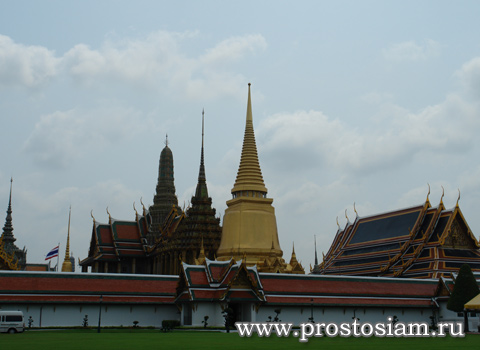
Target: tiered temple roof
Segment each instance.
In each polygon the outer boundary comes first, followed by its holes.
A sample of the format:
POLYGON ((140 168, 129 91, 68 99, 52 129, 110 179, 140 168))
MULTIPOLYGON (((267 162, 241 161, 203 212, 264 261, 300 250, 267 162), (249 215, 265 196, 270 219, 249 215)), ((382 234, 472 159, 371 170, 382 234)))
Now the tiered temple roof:
POLYGON ((228 261, 213 261, 206 259, 204 265, 190 265, 183 263, 179 284, 177 288, 177 295, 176 302, 189 301, 217 301, 228 300, 232 302, 243 302, 248 301, 257 302, 261 302, 265 301, 262 284, 261 284, 258 272, 255 267, 247 267, 244 260, 236 262, 233 259, 228 261))
POLYGON ((473 271, 480 271, 480 246, 468 225, 457 203, 453 209, 445 209, 442 199, 437 207, 431 207, 428 197, 425 203, 421 205, 377 215, 362 217, 357 216, 353 223, 348 222, 343 229, 339 228, 332 244, 322 263, 312 273, 320 274, 380 276, 419 278, 436 278, 449 275, 455 272, 465 263, 469 264, 473 271))
POLYGON ((150 223, 150 218, 145 208, 143 217, 136 213, 135 221, 123 221, 114 219, 109 215, 109 222, 105 224, 97 222, 94 218, 89 252, 88 257, 80 262, 84 270, 89 266, 92 266, 92 272, 118 272, 141 273, 147 273, 148 269, 144 261, 147 255, 147 234, 150 223))
POLYGON ((438 295, 444 282, 450 284, 449 280, 442 281, 429 279, 425 280, 390 278, 335 276, 300 275, 269 273, 259 273, 255 267, 248 267, 243 259, 237 263, 234 259, 221 262, 208 260, 201 266, 183 264, 177 291, 176 302, 194 301, 206 301, 253 302, 258 304, 314 306, 403 307, 408 308, 412 307, 429 308, 433 306, 432 298, 438 295))

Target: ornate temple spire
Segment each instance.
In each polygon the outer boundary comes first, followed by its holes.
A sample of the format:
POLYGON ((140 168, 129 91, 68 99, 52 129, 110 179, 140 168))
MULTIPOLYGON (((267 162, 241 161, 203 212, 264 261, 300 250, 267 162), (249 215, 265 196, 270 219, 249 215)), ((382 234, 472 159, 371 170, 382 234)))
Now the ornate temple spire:
POLYGON ((298 263, 296 256, 294 247, 294 243, 293 242, 292 251, 290 263, 292 266, 294 263, 298 263))
POLYGON ((204 161, 204 110, 202 110, 202 132, 201 153, 200 166, 199 170, 198 181, 195 194, 195 197, 199 199, 200 198, 208 198, 208 190, 206 184, 206 179, 204 161))
POLYGON ((259 162, 254 132, 252 112, 251 95, 250 88, 251 84, 249 82, 248 87, 248 97, 247 106, 246 123, 243 144, 241 158, 239 167, 235 183, 233 189, 231 190, 232 194, 237 193, 237 195, 243 191, 257 191, 265 194, 266 197, 267 190, 265 186, 259 162))
POLYGON ((7 213, 6 219, 5 220, 5 224, 3 228, 2 238, 6 246, 11 245, 16 241, 15 237, 13 235, 12 214, 12 208, 11 204, 12 198, 12 192, 13 178, 11 178, 9 201, 6 213, 7 213))
POLYGON ((70 259, 70 255, 69 238, 70 232, 71 212, 71 208, 70 206, 69 215, 68 228, 67 239, 65 255, 64 261, 62 265, 62 272, 71 272, 73 271, 72 264, 70 259))
POLYGON ((280 247, 278 236, 275 212, 272 198, 267 198, 267 190, 265 186, 259 162, 253 126, 251 95, 251 87, 249 83, 247 105, 246 122, 241 157, 235 184, 231 191, 233 198, 226 203, 227 207, 223 218, 222 239, 217 254, 217 259, 224 261, 233 258, 238 261, 245 256, 246 262, 249 266, 257 265, 257 269, 262 272, 274 272, 285 271, 287 265, 283 259, 283 252, 280 247))
MULTIPOLYGON (((175 193, 174 176, 174 170, 173 155, 171 150, 169 147, 168 135, 166 135, 165 146, 161 152, 160 156, 158 178, 156 189, 156 194, 154 195, 153 204, 149 209, 152 220, 152 232, 154 236, 158 236, 160 228, 168 214, 169 214, 173 206, 180 214, 182 211, 178 206, 178 200, 175 193)), ((148 240, 152 243, 152 237, 148 240)))
POLYGON ((316 245, 316 235, 314 235, 314 239, 315 255, 315 260, 314 265, 317 266, 318 266, 317 248, 316 245))

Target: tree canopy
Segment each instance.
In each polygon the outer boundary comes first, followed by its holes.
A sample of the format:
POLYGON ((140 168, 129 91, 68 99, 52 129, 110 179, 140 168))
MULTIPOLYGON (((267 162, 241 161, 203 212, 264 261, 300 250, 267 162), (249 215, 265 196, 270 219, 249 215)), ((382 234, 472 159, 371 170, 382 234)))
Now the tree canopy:
POLYGON ((454 288, 450 297, 448 301, 447 308, 450 310, 457 312, 462 312, 464 309, 464 304, 472 299, 480 293, 480 290, 473 274, 469 265, 467 264, 463 264, 460 269, 457 278, 456 277, 454 288))

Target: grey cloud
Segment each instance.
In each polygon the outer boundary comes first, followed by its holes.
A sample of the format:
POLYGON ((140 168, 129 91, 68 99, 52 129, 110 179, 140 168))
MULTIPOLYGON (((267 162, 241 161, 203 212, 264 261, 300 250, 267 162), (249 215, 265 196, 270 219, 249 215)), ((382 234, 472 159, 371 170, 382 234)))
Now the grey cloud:
POLYGON ((149 127, 149 123, 144 121, 139 113, 129 108, 114 107, 106 108, 101 108, 85 111, 74 109, 67 111, 58 111, 48 115, 42 116, 35 126, 33 131, 24 143, 23 151, 32 155, 35 162, 48 168, 61 169, 67 168, 71 162, 76 160, 80 156, 94 149, 102 149, 105 145, 114 144, 121 140, 130 139, 149 127))
POLYGON ((47 82, 58 73, 59 59, 55 57, 54 52, 43 47, 39 46, 27 46, 16 43, 10 38, 0 34, 0 86, 6 87, 17 86, 31 88, 35 88, 47 82))
POLYGON ((440 52, 440 44, 434 40, 428 39, 422 44, 418 44, 414 41, 409 41, 393 44, 387 48, 382 50, 383 57, 390 61, 400 62, 411 61, 424 61, 432 57, 438 56, 440 52))

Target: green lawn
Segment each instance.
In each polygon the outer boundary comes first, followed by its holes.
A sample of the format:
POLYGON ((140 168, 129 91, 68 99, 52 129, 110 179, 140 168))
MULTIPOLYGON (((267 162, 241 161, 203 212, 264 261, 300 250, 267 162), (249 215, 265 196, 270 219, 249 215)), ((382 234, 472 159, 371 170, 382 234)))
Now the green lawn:
POLYGON ((464 338, 359 338, 310 338, 309 343, 299 343, 297 338, 279 338, 275 336, 268 338, 253 337, 249 338, 243 338, 234 333, 205 332, 201 331, 176 331, 165 333, 155 330, 139 330, 104 330, 99 334, 94 330, 57 330, 27 331, 21 334, 0 334, 0 343, 2 349, 28 350, 54 348, 70 350, 81 349, 100 349, 104 350, 139 349, 196 349, 223 350, 246 349, 250 350, 259 349, 273 349, 277 350, 286 349, 294 349, 315 348, 340 350, 345 349, 373 349, 392 350, 399 349, 403 350, 432 349, 438 350, 445 349, 480 349, 480 335, 469 335, 464 338))

